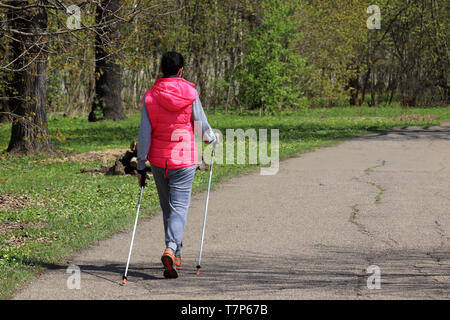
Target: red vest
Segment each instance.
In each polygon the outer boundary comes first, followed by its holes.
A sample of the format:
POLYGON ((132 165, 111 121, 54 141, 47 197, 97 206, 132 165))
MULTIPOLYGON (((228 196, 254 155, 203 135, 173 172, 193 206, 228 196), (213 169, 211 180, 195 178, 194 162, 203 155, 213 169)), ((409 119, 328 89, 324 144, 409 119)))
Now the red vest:
POLYGON ((155 82, 152 88, 145 93, 144 98, 145 104, 152 128, 151 137, 151 143, 148 155, 148 159, 150 163, 161 168, 172 169, 177 169, 194 165, 197 161, 198 157, 193 125, 191 120, 192 108, 192 103, 197 99, 198 94, 193 84, 181 78, 158 78, 155 82))

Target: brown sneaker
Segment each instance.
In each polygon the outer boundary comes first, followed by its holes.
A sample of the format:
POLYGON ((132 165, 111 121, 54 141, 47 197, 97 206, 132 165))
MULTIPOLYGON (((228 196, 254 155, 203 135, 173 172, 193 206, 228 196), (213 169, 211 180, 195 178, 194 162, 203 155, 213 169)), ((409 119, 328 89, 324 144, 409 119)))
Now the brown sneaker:
POLYGON ((164 277, 167 278, 177 278, 178 274, 175 266, 174 265, 175 261, 175 257, 172 250, 170 248, 166 248, 161 258, 161 260, 164 266, 164 277))
POLYGON ((175 259, 175 265, 177 270, 182 270, 182 260, 181 256, 176 256, 175 259))

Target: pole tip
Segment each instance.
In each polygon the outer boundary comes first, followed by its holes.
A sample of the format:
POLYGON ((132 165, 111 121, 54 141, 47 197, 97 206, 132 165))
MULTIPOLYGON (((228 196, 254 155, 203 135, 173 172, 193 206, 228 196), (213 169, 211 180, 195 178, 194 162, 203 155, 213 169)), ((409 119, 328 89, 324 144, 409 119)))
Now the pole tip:
POLYGON ((122 279, 122 283, 124 286, 127 282, 127 277, 125 276, 124 275, 122 279))
POLYGON ((201 268, 199 264, 197 267, 196 275, 198 276, 200 273, 200 268, 201 268))

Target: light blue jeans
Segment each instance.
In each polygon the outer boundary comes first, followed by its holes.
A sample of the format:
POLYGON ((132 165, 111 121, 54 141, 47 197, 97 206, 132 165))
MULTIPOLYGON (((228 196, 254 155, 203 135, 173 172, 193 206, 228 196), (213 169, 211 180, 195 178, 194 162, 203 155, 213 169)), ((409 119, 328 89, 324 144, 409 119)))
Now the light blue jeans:
POLYGON ((179 169, 165 169, 152 165, 151 167, 154 180, 156 185, 163 214, 163 218, 165 234, 165 243, 167 248, 171 248, 176 256, 181 256, 182 239, 187 219, 188 210, 190 203, 192 184, 197 165, 192 166, 179 169))

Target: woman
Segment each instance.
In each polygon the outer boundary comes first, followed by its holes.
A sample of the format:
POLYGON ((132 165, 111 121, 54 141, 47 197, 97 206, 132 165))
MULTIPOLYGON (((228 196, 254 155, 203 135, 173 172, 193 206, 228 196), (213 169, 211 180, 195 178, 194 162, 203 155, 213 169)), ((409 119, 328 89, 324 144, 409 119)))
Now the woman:
POLYGON ((177 270, 181 270, 181 260, 182 238, 186 223, 191 194, 193 180, 197 165, 197 149, 194 132, 194 122, 201 123, 202 135, 205 143, 217 143, 217 138, 208 123, 194 84, 182 79, 184 64, 183 56, 176 52, 165 52, 161 60, 161 70, 163 77, 156 80, 152 88, 144 94, 143 104, 138 142, 138 180, 139 186, 145 186, 145 175, 146 167, 145 162, 149 160, 157 189, 163 214, 166 248, 161 258, 164 268, 164 277, 169 278, 178 278, 177 270))

